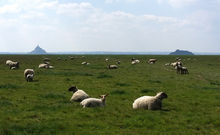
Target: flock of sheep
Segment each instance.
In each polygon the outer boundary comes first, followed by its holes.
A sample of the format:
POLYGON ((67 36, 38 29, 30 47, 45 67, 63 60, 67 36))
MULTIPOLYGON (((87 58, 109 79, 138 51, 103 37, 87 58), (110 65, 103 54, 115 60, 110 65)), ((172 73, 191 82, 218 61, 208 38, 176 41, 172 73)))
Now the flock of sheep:
MULTIPOLYGON (((71 101, 80 102, 80 104, 83 108, 88 107, 101 107, 105 106, 105 101, 108 94, 102 95, 100 95, 100 98, 94 98, 90 97, 87 93, 82 90, 79 89, 75 86, 71 86, 68 90, 72 92, 73 92, 73 94, 70 100, 71 101)), ((160 110, 162 107, 162 101, 163 99, 168 97, 166 93, 162 92, 158 92, 155 96, 144 96, 140 97, 135 100, 134 101, 132 105, 134 110, 135 109, 143 109, 156 110, 160 110)), ((183 67, 183 65, 180 58, 176 58, 176 62, 164 64, 167 66, 173 66, 176 70, 178 75, 179 74, 187 74, 189 73, 186 67, 183 67)), ((26 81, 29 82, 33 81, 34 77, 34 69, 25 69, 24 72, 24 76, 26 81)), ((53 69, 54 67, 50 65, 50 60, 49 58, 45 58, 43 59, 44 63, 40 64, 39 64, 38 68, 53 69)), ((10 60, 6 60, 6 65, 8 65, 10 69, 18 69, 19 67, 19 62, 14 62, 10 60)), ((110 69, 117 69, 119 64, 121 63, 119 60, 115 63, 118 65, 108 65, 107 68, 110 69)), ((133 58, 132 57, 131 62, 132 65, 140 63, 140 60, 133 58)), ((148 62, 150 64, 155 64, 157 60, 158 59, 149 59, 148 62)), ((90 63, 84 61, 84 62, 80 63, 84 65, 89 65, 90 63)), ((108 64, 109 60, 110 59, 106 58, 105 60, 108 64)), ((57 60, 62 60, 58 56, 57 60)), ((70 57, 71 61, 75 57, 70 57)))

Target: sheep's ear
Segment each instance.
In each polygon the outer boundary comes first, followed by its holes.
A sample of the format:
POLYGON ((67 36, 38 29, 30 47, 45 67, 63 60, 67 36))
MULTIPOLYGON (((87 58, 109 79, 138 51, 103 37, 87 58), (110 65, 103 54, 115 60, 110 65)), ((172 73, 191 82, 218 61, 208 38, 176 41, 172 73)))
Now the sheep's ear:
POLYGON ((105 97, 106 97, 110 94, 106 94, 105 97))

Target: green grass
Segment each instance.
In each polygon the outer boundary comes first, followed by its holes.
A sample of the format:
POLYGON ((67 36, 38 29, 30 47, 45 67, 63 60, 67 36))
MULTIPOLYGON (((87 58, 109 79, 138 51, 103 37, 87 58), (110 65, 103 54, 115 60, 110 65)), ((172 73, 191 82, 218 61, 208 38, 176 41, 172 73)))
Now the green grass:
POLYGON ((189 75, 180 75, 171 67, 163 65, 166 63, 175 61, 176 56, 158 56, 138 55, 134 56, 124 55, 86 55, 85 59, 78 55, 73 56, 75 60, 70 60, 67 55, 49 55, 45 56, 29 55, 0 55, 0 135, 95 135, 128 135, 141 134, 164 135, 209 135, 220 134, 220 56, 181 56, 184 66, 188 67, 189 75), (89 108, 83 109, 78 102, 68 102, 73 94, 67 90, 71 85, 75 85, 80 89, 84 89, 91 97, 98 97, 103 94, 110 93, 106 100, 106 106, 102 108, 89 108), (132 110, 132 102, 137 98, 144 95, 154 95, 160 91, 167 92, 168 98, 163 101, 163 109, 158 111, 142 110, 132 110), (33 68, 35 72, 34 82, 26 82, 23 76, 23 71, 27 68, 33 68), (38 66, 42 61, 44 57, 50 58, 54 69, 38 69, 38 66), (4 64, 7 59, 15 60, 20 62, 20 69, 16 70, 11 70, 4 64), (121 63, 118 69, 111 70, 107 69, 107 64, 104 58, 110 58, 109 64, 115 64, 116 60, 120 59, 121 63), (141 63, 134 65, 129 64, 132 57, 140 59, 141 63), (146 63, 149 58, 158 58, 157 63, 152 65, 146 63), (91 63, 91 65, 81 65, 82 60, 91 63), (62 60, 56 61, 59 56, 62 60), (63 60, 67 57, 67 61, 63 60))

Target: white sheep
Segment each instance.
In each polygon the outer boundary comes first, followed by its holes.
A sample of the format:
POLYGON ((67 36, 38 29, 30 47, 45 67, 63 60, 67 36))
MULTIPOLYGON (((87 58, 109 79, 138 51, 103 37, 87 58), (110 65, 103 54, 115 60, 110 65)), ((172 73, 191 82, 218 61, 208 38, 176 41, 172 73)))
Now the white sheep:
POLYGON ((134 60, 130 63, 133 65, 141 62, 139 61, 141 60, 136 60, 138 59, 134 60))
POLYGON ((33 81, 34 75, 34 70, 32 69, 25 69, 24 74, 24 76, 27 82, 33 81))
POLYGON ((73 86, 68 89, 68 90, 73 92, 73 94, 70 100, 71 101, 81 102, 83 100, 90 97, 89 96, 89 95, 82 90, 80 90, 75 86, 73 86))
POLYGON ((108 94, 104 95, 100 95, 100 99, 96 98, 88 98, 83 100, 83 101, 79 104, 83 106, 83 108, 88 107, 104 107, 105 105, 105 100, 108 95, 108 94))
POLYGON ((133 109, 144 109, 153 110, 157 110, 161 109, 162 105, 162 99, 166 98, 168 97, 166 93, 162 92, 158 92, 156 96, 143 96, 136 99, 133 104, 133 109))
POLYGON ((119 67, 116 65, 108 65, 108 69, 117 69, 119 67))
POLYGON ((10 69, 18 69, 19 67, 19 62, 14 62, 10 60, 7 60, 6 63, 6 65, 8 65, 10 69))
POLYGON ((44 64, 39 64, 38 68, 48 68, 50 66, 48 64, 42 63, 44 64))
POLYGON ((153 64, 158 60, 156 59, 149 59, 148 62, 149 64, 153 64))
POLYGON ((11 60, 7 60, 6 63, 6 65, 9 65, 12 61, 11 60))

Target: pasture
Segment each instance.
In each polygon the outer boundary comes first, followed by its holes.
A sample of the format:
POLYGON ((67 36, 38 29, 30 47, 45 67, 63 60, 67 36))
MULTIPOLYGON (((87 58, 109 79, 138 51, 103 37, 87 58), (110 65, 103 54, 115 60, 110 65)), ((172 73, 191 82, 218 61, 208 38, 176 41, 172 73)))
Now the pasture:
POLYGON ((146 134, 157 135, 215 135, 220 134, 220 56, 181 56, 183 63, 189 70, 189 75, 184 75, 176 74, 176 70, 170 66, 163 65, 169 62, 174 62, 177 56, 168 56, 136 55, 132 56, 126 55, 85 55, 85 58, 79 55, 71 55, 76 59, 70 60, 68 55, 0 55, 0 135, 83 135, 142 135, 146 134), (78 102, 68 102, 73 94, 67 90, 71 85, 75 85, 80 89, 84 90, 92 97, 98 97, 99 95, 109 93, 109 95, 106 100, 106 106, 101 108, 82 108, 78 102), (162 110, 155 111, 145 110, 132 110, 132 102, 137 98, 144 95, 153 95, 161 91, 166 92, 169 97, 163 101, 162 110), (35 71, 35 77, 33 82, 26 82, 23 73, 25 68, 33 68, 35 71), (50 58, 54 69, 38 69, 38 66, 45 57, 50 58), (20 68, 16 70, 11 70, 4 64, 7 59, 15 60, 20 62, 20 68), (121 63, 118 69, 109 70, 104 58, 109 58, 109 64, 115 64, 115 60, 120 59, 121 63), (139 59, 140 63, 132 66, 130 60, 133 57, 139 59), (151 57, 159 60, 155 64, 148 64, 147 61, 151 57), (90 65, 80 65, 84 61, 91 63, 90 65), (62 60, 56 60, 58 56, 62 60))

